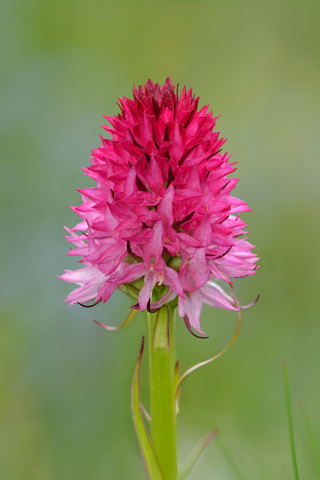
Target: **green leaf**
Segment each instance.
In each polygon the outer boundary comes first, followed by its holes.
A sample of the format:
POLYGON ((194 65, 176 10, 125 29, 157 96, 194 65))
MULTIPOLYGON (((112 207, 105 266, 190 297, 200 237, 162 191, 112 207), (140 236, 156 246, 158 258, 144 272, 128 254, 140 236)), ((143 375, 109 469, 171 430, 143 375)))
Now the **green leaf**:
POLYGON ((132 409, 133 419, 141 450, 149 476, 150 480, 165 480, 159 464, 158 460, 144 424, 141 413, 140 404, 139 384, 141 364, 144 346, 144 337, 142 337, 141 347, 135 367, 132 385, 132 409))
POLYGON ((293 422, 291 406, 290 397, 288 376, 286 360, 282 359, 281 361, 282 365, 284 384, 285 395, 286 401, 287 414, 288 418, 289 434, 291 453, 294 476, 295 480, 299 480, 299 477, 297 463, 295 448, 294 439, 293 426, 293 422))
POLYGON ((217 428, 204 436, 198 443, 190 455, 182 469, 177 479, 178 480, 187 480, 189 477, 198 460, 208 444, 216 437, 218 433, 217 428))

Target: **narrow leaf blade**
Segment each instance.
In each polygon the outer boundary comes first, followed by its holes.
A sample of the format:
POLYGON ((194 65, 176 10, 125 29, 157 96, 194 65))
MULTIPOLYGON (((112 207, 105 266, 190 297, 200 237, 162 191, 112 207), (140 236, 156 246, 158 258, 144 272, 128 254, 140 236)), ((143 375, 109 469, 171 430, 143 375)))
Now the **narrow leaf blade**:
POLYGON ((203 452, 208 444, 216 437, 218 433, 217 428, 207 434, 200 440, 191 453, 177 479, 178 480, 187 480, 200 457, 203 452))
POLYGON ((289 432, 290 445, 292 461, 294 476, 295 480, 299 480, 299 476, 296 456, 294 440, 293 423, 292 412, 291 407, 289 385, 288 374, 286 360, 282 358, 282 365, 284 385, 286 404, 288 420, 289 432))

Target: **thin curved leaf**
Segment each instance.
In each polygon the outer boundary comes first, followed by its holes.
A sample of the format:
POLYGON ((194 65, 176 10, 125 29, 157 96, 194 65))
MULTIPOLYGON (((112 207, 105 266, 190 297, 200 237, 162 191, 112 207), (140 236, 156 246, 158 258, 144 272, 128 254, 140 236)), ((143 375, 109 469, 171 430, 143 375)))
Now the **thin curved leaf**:
POLYGON ((132 411, 134 423, 139 442, 140 447, 148 473, 151 480, 165 480, 159 464, 158 460, 151 442, 142 419, 139 389, 139 384, 141 363, 144 346, 144 337, 142 337, 141 347, 135 367, 132 385, 132 395, 131 399, 132 403, 132 411))
POLYGON ((218 433, 218 428, 207 434, 200 440, 191 453, 185 464, 182 469, 182 470, 178 476, 177 480, 187 480, 200 457, 203 452, 208 444, 216 437, 218 433))
POLYGON ((112 331, 116 331, 121 329, 125 327, 132 319, 135 314, 136 314, 137 310, 132 310, 125 321, 119 326, 110 326, 98 321, 94 320, 93 321, 98 325, 107 330, 112 331))
POLYGON ((241 325, 241 311, 239 306, 238 315, 238 319, 237 328, 235 333, 228 345, 219 353, 213 357, 197 364, 188 369, 180 378, 178 382, 175 395, 176 397, 177 398, 181 384, 191 373, 200 368, 210 363, 218 358, 229 349, 230 346, 232 345, 239 333, 241 325))

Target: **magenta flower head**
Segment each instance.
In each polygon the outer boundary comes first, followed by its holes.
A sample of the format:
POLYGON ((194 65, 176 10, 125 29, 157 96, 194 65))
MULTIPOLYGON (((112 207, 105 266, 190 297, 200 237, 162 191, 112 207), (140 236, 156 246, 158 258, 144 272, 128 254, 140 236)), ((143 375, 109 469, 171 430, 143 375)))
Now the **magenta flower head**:
POLYGON ((214 129, 216 120, 206 106, 198 110, 199 99, 184 87, 180 95, 169 77, 162 87, 149 79, 145 86, 133 89, 133 99, 122 98, 119 105, 121 111, 116 117, 105 117, 111 126, 103 126, 113 139, 102 139, 102 146, 92 151, 91 166, 83 171, 97 183, 96 187, 81 190, 83 204, 72 208, 82 220, 72 229, 65 228, 69 232, 68 240, 76 246, 68 254, 79 256, 83 267, 74 271, 66 270, 61 279, 79 286, 66 298, 69 303, 106 302, 118 287, 136 300, 135 308, 153 312, 167 304, 176 305, 189 330, 201 333, 200 318, 203 302, 222 309, 239 310, 239 304, 233 295, 227 294, 217 281, 227 282, 231 287, 234 278, 255 274, 257 257, 251 250, 255 247, 244 238, 246 224, 239 218, 239 212, 250 210, 244 201, 230 195, 238 180, 227 176, 236 170, 227 153, 222 153, 222 147, 225 142, 214 129))

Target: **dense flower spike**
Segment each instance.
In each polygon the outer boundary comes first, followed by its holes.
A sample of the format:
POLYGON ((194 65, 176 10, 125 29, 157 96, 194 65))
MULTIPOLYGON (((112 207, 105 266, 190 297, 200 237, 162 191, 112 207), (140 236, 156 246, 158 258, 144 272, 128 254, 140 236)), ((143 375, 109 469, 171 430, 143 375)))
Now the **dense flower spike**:
POLYGON ((68 254, 80 256, 83 267, 74 271, 66 270, 61 279, 79 285, 66 299, 72 304, 79 303, 107 301, 116 288, 136 293, 137 303, 136 308, 154 310, 169 302, 178 302, 179 316, 184 317, 187 327, 201 333, 200 318, 203 302, 225 309, 238 310, 238 304, 215 282, 220 279, 231 284, 233 278, 251 275, 255 272, 257 257, 252 251, 253 246, 243 237, 245 224, 239 217, 239 212, 250 210, 245 203, 229 194, 236 187, 237 179, 226 177, 236 170, 228 155, 221 152, 225 139, 219 137, 219 132, 213 132, 217 120, 206 106, 198 110, 199 99, 184 87, 180 95, 168 77, 163 87, 149 80, 145 86, 133 89, 133 100, 126 98, 120 99, 121 113, 114 117, 105 117, 111 125, 102 127, 112 135, 112 139, 102 139, 102 146, 92 152, 91 166, 83 171, 97 183, 97 187, 80 190, 83 202, 79 207, 71 207, 83 220, 70 230, 68 240, 76 246, 68 254))

